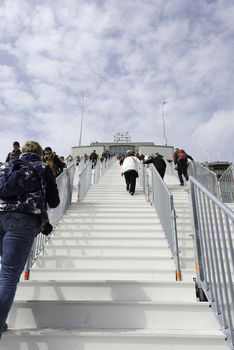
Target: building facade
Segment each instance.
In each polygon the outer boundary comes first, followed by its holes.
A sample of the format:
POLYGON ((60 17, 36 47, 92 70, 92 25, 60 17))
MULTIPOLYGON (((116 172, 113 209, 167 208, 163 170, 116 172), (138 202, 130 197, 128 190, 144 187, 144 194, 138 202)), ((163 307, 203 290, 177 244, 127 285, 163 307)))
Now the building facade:
POLYGON ((171 162, 173 159, 174 146, 168 146, 156 145, 152 142, 95 142, 90 144, 90 146, 80 146, 82 147, 76 146, 72 147, 71 153, 74 158, 78 156, 83 156, 86 152, 87 156, 91 154, 94 149, 100 157, 104 151, 109 151, 110 153, 118 155, 124 153, 125 155, 127 151, 130 150, 137 153, 147 155, 155 155, 155 153, 159 153, 167 160, 171 162))

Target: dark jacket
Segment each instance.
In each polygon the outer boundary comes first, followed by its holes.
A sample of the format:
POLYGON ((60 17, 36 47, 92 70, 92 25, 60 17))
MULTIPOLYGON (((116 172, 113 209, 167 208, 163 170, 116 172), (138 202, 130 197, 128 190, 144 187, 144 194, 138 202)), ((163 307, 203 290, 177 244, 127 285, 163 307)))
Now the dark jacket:
MULTIPOLYGON (((35 169, 39 179, 41 180, 41 186, 43 191, 40 189, 35 192, 29 193, 9 199, 0 199, 0 211, 9 211, 20 212, 28 214, 40 215, 45 221, 48 217, 47 212, 47 203, 52 209, 58 206, 60 202, 57 186, 55 179, 50 168, 35 154, 29 152, 21 155, 21 159, 31 163, 35 169)), ((1 166, 5 167, 9 167, 10 165, 8 162, 1 166)))
POLYGON ((6 162, 9 162, 11 160, 19 159, 20 156, 22 152, 20 150, 16 151, 13 150, 13 151, 9 153, 6 159, 6 162))
POLYGON ((156 157, 149 159, 143 162, 144 164, 148 164, 153 163, 153 164, 158 172, 163 179, 165 174, 166 168, 166 164, 163 158, 159 156, 156 156, 156 157))
POLYGON ((163 158, 162 158, 158 156, 153 158, 152 158, 145 161, 144 160, 144 164, 148 164, 153 163, 153 164, 157 170, 165 170, 166 168, 166 164, 163 158))
POLYGON ((186 169, 188 166, 188 159, 192 160, 193 162, 193 158, 189 155, 186 153, 185 158, 186 159, 180 160, 177 159, 177 165, 178 169, 186 169))
POLYGON ((97 153, 93 152, 92 152, 90 156, 90 159, 92 162, 97 161, 98 157, 97 153))

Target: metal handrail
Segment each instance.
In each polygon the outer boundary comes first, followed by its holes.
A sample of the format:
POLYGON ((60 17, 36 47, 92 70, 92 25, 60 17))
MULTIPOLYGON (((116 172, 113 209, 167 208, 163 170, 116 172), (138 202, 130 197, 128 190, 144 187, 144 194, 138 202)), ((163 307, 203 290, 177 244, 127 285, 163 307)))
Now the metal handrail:
POLYGON ((217 176, 217 175, 209 169, 205 167, 201 164, 194 162, 190 162, 188 168, 188 174, 193 177, 213 194, 218 198, 221 199, 221 198, 217 176))
MULTIPOLYGON (((77 162, 73 161, 64 172, 57 177, 56 180, 60 198, 60 203, 58 207, 54 209, 49 209, 48 214, 50 223, 55 227, 59 222, 62 216, 70 204, 72 199, 73 183, 75 170, 77 162)), ((30 254, 30 255, 25 266, 24 273, 24 279, 29 279, 30 270, 33 265, 39 256, 44 250, 47 243, 51 238, 51 234, 48 236, 46 236, 41 233, 35 238, 30 254)), ((88 161, 84 168, 82 170, 79 175, 78 192, 78 202, 82 201, 86 195, 91 184, 92 170, 92 162, 88 161)), ((108 162, 106 169, 114 163, 115 159, 113 159, 108 162)))
MULTIPOLYGON (((58 189, 60 198, 60 203, 58 207, 54 209, 48 209, 48 215, 50 223, 55 227, 59 222, 62 216, 70 204, 72 197, 72 193, 73 181, 75 169, 75 161, 69 164, 68 168, 64 170, 62 174, 59 175, 56 179, 58 189)), ((39 233, 35 239, 31 250, 30 255, 26 263, 24 271, 24 279, 29 279, 30 270, 33 265, 43 250, 44 250, 45 246, 50 239, 51 235, 46 236, 41 233, 39 233)))
POLYGON ((139 185, 144 187, 144 166, 142 161, 138 163, 137 162, 138 171, 138 175, 139 185))
MULTIPOLYGON (((142 168, 142 182, 141 184, 143 188, 143 193, 144 191, 145 197, 147 202, 150 202, 150 183, 148 169, 150 169, 144 166, 142 168)), ((150 170, 151 172, 151 169, 150 170)))
POLYGON ((193 216, 197 264, 197 278, 198 288, 202 288, 222 328, 226 338, 233 350, 234 348, 234 289, 233 285, 234 281, 234 252, 233 248, 234 230, 234 213, 213 194, 195 179, 190 176, 190 192, 193 216))
MULTIPOLYGON (((176 270, 176 280, 182 280, 182 276, 180 264, 180 259, 179 252, 177 231, 176 216, 176 212, 175 212, 173 196, 167 187, 165 183, 154 166, 151 165, 152 177, 152 202, 160 219, 162 225, 171 250, 172 255, 175 262, 176 270)), ((148 182, 147 170, 144 174, 145 179, 145 183, 148 182)))
POLYGON ((102 164, 99 160, 93 168, 92 163, 93 162, 89 162, 83 169, 79 175, 78 192, 78 202, 82 202, 88 191, 90 186, 94 184, 98 183, 100 176, 103 176, 106 170, 115 162, 116 158, 117 157, 111 157, 113 158, 109 159, 105 162, 103 160, 102 164))
POLYGON ((222 201, 225 203, 233 203, 234 201, 234 166, 232 163, 225 171, 219 179, 218 181, 221 195, 222 201))
POLYGON ((177 171, 175 170, 175 166, 173 162, 170 163, 170 162, 165 159, 164 160, 166 164, 166 174, 168 175, 172 175, 177 176, 177 171))
POLYGON ((89 162, 83 169, 79 175, 78 192, 78 202, 84 201, 83 200, 86 195, 91 184, 92 174, 92 162, 89 162))

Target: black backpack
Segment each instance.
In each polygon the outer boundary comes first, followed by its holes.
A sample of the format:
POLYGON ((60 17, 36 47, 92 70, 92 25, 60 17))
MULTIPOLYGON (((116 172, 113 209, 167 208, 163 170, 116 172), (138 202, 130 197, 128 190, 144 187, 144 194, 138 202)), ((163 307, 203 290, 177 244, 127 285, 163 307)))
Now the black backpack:
POLYGON ((41 182, 39 177, 33 165, 28 162, 22 160, 16 159, 18 160, 13 160, 6 163, 0 167, 0 198, 10 198, 25 195, 25 194, 35 192, 41 190, 41 182))

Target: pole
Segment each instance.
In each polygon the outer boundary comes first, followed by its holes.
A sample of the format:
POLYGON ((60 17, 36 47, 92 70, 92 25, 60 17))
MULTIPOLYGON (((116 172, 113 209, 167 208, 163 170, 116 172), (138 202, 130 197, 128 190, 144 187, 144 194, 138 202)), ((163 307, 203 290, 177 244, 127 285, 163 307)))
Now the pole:
POLYGON ((79 144, 79 148, 81 145, 82 136, 83 122, 84 113, 85 101, 85 96, 83 92, 83 99, 82 103, 81 118, 80 131, 79 144))
POLYGON ((163 132, 165 144, 167 147, 167 143, 166 132, 165 125, 164 110, 164 105, 169 102, 163 101, 162 104, 162 114, 163 128, 163 132))

